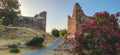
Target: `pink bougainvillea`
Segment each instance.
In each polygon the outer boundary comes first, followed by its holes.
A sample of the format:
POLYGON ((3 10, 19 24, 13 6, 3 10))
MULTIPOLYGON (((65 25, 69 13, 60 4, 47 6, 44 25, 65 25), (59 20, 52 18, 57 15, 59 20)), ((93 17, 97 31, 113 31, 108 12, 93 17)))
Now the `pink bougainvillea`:
POLYGON ((111 16, 108 12, 104 11, 105 12, 98 12, 94 14, 96 15, 93 15, 92 20, 93 21, 91 21, 86 24, 80 24, 80 31, 79 29, 76 33, 75 41, 76 39, 78 46, 77 44, 76 51, 79 52, 80 52, 80 49, 94 50, 94 53, 96 53, 96 55, 118 55, 115 53, 117 53, 116 51, 119 46, 120 48, 120 42, 119 44, 120 40, 120 27, 118 25, 117 20, 118 18, 116 17, 120 16, 120 12, 119 12, 115 15, 112 14, 111 16))

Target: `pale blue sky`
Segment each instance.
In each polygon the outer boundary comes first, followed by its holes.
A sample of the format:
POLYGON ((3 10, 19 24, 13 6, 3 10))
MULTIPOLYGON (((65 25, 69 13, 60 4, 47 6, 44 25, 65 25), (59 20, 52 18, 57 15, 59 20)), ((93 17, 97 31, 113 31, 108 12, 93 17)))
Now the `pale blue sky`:
POLYGON ((96 12, 103 11, 107 11, 113 14, 114 13, 119 12, 120 10, 120 0, 19 0, 21 5, 21 12, 23 16, 35 16, 33 15, 38 14, 43 11, 47 11, 47 29, 46 27, 47 32, 49 32, 54 28, 60 29, 67 28, 67 19, 68 15, 72 15, 73 7, 76 2, 79 3, 83 10, 86 15, 91 16, 96 12))

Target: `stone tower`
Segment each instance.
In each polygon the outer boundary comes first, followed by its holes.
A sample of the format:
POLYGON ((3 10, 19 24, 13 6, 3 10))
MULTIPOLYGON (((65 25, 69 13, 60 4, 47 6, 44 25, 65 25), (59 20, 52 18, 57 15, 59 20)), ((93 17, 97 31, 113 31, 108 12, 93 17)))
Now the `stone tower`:
POLYGON ((41 30, 46 31, 46 16, 47 16, 47 12, 46 11, 41 12, 40 14, 37 15, 37 17, 35 16, 33 17, 40 18, 41 23, 39 23, 39 26, 41 26, 40 28, 41 30), (42 25, 42 26, 41 25, 42 25))
POLYGON ((68 36, 71 37, 75 37, 75 32, 80 28, 79 25, 79 24, 88 22, 90 20, 89 17, 86 16, 82 10, 79 4, 80 3, 75 3, 73 10, 73 13, 71 18, 68 14, 68 36))

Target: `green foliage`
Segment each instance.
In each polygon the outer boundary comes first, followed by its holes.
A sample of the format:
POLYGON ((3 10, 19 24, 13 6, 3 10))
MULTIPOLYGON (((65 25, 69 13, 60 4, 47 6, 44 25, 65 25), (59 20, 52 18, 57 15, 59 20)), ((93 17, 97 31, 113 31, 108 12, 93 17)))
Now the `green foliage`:
POLYGON ((67 30, 66 29, 62 29, 61 31, 60 29, 60 36, 64 36, 62 37, 67 38, 67 30))
POLYGON ((44 42, 44 38, 42 37, 36 37, 34 38, 27 43, 25 43, 29 46, 38 46, 42 47, 42 43, 44 42))
POLYGON ((115 15, 111 15, 107 12, 106 11, 104 12, 99 12, 95 13, 95 15, 90 19, 93 21, 91 21, 86 24, 80 24, 80 28, 81 29, 77 30, 75 40, 76 40, 76 44, 75 49, 76 47, 76 52, 82 52, 80 51, 79 51, 78 47, 81 47, 83 49, 87 49, 85 50, 92 51, 92 50, 95 52, 89 53, 87 54, 90 55, 88 54, 94 55, 92 54, 99 55, 118 55, 117 52, 118 54, 117 50, 120 46, 120 28, 117 22, 118 20, 116 19, 118 19, 115 15))
POLYGON ((3 20, 3 25, 7 25, 11 24, 12 21, 10 19, 6 18, 4 19, 3 20))
POLYGON ((18 48, 11 48, 10 51, 12 53, 16 53, 20 52, 18 48))
POLYGON ((64 38, 67 39, 67 34, 66 35, 65 33, 64 38))
POLYGON ((60 35, 60 34, 59 30, 55 29, 52 30, 52 35, 55 37, 59 37, 60 35))
POLYGON ((10 48, 18 48, 18 45, 14 44, 7 46, 10 48))
POLYGON ((11 44, 13 45, 8 45, 9 49, 10 47, 10 52, 13 53, 18 53, 19 52, 18 45, 16 44, 11 44))
POLYGON ((4 25, 8 25, 12 23, 13 22, 13 18, 15 18, 19 15, 17 14, 20 14, 20 9, 19 8, 20 4, 19 4, 18 0, 0 0, 0 8, 1 6, 0 11, 0 19, 3 19, 3 23, 4 25))

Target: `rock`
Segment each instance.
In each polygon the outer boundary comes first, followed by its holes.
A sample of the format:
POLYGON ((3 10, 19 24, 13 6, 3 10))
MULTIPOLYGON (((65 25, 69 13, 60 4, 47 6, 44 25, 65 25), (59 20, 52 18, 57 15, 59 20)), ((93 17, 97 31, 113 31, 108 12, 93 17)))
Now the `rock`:
POLYGON ((8 48, 8 46, 0 46, 0 50, 7 50, 8 48))
POLYGON ((56 55, 58 54, 53 54, 56 55))
POLYGON ((20 32, 19 35, 23 35, 27 33, 25 32, 20 32))
POLYGON ((21 48, 27 48, 25 47, 27 46, 23 45, 18 46, 21 48))

